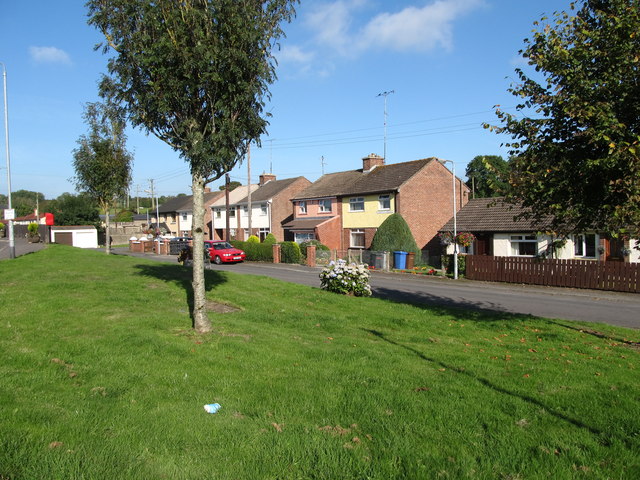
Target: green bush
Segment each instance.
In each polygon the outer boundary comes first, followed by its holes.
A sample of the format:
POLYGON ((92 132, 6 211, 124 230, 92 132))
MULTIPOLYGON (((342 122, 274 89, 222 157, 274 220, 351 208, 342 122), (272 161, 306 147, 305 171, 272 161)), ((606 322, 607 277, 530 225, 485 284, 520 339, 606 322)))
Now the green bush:
POLYGON ((329 247, 328 247, 317 240, 310 240, 300 243, 300 250, 306 254, 306 250, 308 246, 312 245, 316 245, 316 250, 329 251, 329 247))
POLYGON ((235 247, 244 251, 246 255, 246 260, 251 261, 256 261, 269 262, 273 261, 272 246, 254 242, 232 241, 230 243, 235 247))
POLYGON ((281 242, 281 263, 301 263, 302 257, 300 246, 295 242, 288 241, 290 242, 281 242))
POLYGON ((263 242, 263 244, 273 245, 273 244, 277 243, 277 240, 275 236, 271 233, 269 233, 265 238, 263 242))
POLYGON ((417 245, 407 223, 400 214, 394 213, 387 218, 380 226, 375 234, 371 245, 370 250, 375 251, 387 251, 391 252, 398 251, 414 252, 416 254, 415 258, 416 264, 421 260, 421 251, 417 245))
POLYGON ((258 237, 254 235, 251 235, 247 240, 248 243, 260 243, 260 241, 258 237))
POLYGON ((115 219, 116 222, 132 222, 133 220, 133 212, 130 210, 121 210, 116 214, 115 219))
POLYGON ((28 224, 28 231, 30 236, 34 236, 38 234, 38 230, 39 226, 38 223, 33 222, 28 224))
MULTIPOLYGON (((446 254, 441 256, 442 265, 445 270, 447 274, 453 274, 453 254, 446 254)), ((466 255, 458 255, 458 271, 459 275, 464 275, 466 272, 466 255)))

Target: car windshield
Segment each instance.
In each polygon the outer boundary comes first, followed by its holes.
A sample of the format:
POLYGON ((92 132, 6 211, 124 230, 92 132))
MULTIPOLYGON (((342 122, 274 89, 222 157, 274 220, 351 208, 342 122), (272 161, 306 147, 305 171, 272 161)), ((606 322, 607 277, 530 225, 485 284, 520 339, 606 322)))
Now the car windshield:
POLYGON ((232 245, 226 242, 222 242, 220 243, 215 243, 213 246, 213 248, 217 250, 230 249, 234 248, 232 245))

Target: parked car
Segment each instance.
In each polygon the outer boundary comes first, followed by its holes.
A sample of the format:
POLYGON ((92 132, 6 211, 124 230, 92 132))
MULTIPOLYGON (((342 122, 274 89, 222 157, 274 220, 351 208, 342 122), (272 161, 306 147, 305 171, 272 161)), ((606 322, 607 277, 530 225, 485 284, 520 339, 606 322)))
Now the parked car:
POLYGON ((208 250, 211 261, 217 264, 225 263, 240 262, 244 261, 246 257, 245 252, 232 246, 232 245, 225 241, 213 241, 207 240, 204 247, 208 250))

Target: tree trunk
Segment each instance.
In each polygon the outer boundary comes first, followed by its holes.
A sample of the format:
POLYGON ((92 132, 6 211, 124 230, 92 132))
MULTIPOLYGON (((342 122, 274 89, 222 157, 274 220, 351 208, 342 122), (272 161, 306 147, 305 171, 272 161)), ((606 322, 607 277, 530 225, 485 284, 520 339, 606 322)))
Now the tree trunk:
POLYGON ((107 203, 104 207, 105 214, 106 212, 105 219, 105 253, 110 256, 111 250, 110 227, 110 207, 107 203))
POLYGON ((193 236, 193 278, 192 282, 193 292, 193 327, 199 333, 205 333, 211 331, 211 323, 208 317, 206 306, 206 290, 204 268, 204 178, 194 174, 192 176, 193 210, 192 226, 193 236))

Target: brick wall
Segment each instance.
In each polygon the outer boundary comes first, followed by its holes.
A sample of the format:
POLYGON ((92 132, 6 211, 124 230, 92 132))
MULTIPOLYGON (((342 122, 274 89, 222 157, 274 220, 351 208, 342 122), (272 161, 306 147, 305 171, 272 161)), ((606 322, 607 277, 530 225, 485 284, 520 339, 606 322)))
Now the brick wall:
MULTIPOLYGON (((397 197, 397 210, 403 217, 408 224, 420 249, 430 249, 430 255, 439 254, 440 245, 436 236, 438 231, 453 215, 452 181, 451 172, 439 162, 433 161, 428 164, 400 188, 397 197)), ((456 198, 457 210, 467 203, 469 198, 469 190, 460 179, 456 179, 456 198)))
POLYGON ((319 225, 316 229, 316 239, 331 249, 341 249, 341 234, 342 228, 341 221, 341 217, 334 217, 334 218, 319 225))

